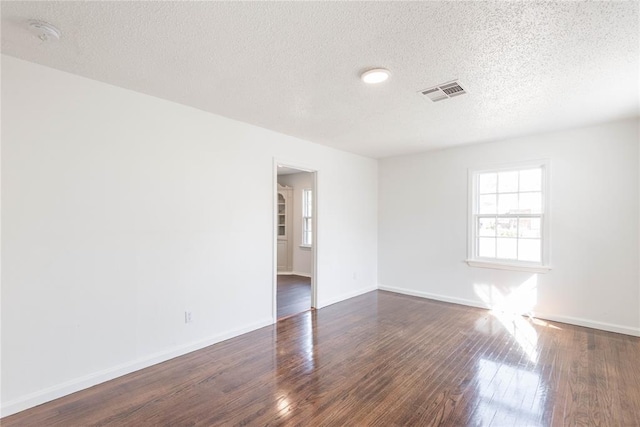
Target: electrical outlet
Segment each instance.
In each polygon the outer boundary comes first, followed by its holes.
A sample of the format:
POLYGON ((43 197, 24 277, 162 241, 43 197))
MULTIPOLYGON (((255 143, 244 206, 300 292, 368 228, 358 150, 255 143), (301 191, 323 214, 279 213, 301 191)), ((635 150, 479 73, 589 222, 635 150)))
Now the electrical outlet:
POLYGON ((191 311, 185 311, 184 316, 184 318, 185 324, 192 323, 193 320, 192 313, 191 311))

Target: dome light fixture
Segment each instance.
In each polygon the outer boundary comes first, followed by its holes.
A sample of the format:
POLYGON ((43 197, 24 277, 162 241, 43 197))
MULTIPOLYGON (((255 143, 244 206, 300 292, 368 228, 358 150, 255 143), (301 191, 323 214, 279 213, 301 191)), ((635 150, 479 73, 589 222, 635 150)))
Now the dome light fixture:
POLYGON ((381 83, 387 80, 390 76, 389 70, 382 68, 374 68, 376 69, 371 69, 362 73, 361 76, 362 81, 368 84, 376 84, 381 83))

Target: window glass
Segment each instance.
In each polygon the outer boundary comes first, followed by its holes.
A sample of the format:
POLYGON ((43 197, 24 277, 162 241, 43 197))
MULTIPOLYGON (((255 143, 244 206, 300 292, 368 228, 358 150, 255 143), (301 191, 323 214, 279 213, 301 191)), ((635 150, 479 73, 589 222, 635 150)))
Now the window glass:
POLYGON ((303 189, 303 204, 302 209, 303 213, 302 224, 302 245, 307 246, 311 246, 312 244, 312 202, 312 189, 303 189))
POLYGON ((528 191, 541 191, 542 180, 541 169, 537 168, 538 169, 534 169, 524 170, 520 171, 519 184, 519 191, 523 192, 528 191))
POLYGON ((519 174, 518 171, 511 171, 507 172, 500 172, 498 175, 498 185, 499 193, 514 192, 518 192, 518 178, 519 174))
POLYGON ((544 240, 544 192, 545 168, 544 164, 536 167, 529 166, 521 169, 507 168, 500 170, 478 172, 472 175, 473 179, 472 221, 470 229, 472 246, 470 257, 475 258, 515 261, 540 264, 543 260, 544 240))

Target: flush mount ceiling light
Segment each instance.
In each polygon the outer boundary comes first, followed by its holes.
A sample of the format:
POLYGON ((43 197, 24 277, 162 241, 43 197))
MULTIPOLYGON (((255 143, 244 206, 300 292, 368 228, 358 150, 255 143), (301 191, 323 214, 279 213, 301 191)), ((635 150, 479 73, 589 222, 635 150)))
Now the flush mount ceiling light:
POLYGON ((28 20, 28 27, 31 32, 43 42, 50 41, 56 41, 60 39, 61 32, 54 26, 44 21, 36 20, 28 20))
POLYGON ((377 68, 375 69, 371 69, 361 74, 362 81, 368 84, 377 84, 385 81, 390 77, 390 73, 387 69, 381 68, 377 68))

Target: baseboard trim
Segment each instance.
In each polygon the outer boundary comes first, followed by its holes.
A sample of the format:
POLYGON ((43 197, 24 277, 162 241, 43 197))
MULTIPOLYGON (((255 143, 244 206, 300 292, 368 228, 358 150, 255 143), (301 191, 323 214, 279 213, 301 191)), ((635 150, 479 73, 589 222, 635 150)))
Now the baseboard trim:
POLYGON ((371 287, 362 288, 355 291, 344 294, 338 297, 333 298, 326 300, 320 301, 317 308, 320 309, 336 303, 341 302, 354 297, 373 291, 379 289, 375 286, 369 286, 371 287))
POLYGON ((287 272, 277 272, 278 275, 295 275, 304 277, 311 278, 311 274, 307 273, 298 272, 294 271, 291 271, 287 272))
POLYGON ((311 278, 311 274, 307 273, 305 273, 293 271, 291 274, 294 275, 310 278, 311 278))
POLYGON ((533 312, 532 316, 541 319, 580 326, 612 332, 628 335, 640 337, 640 328, 635 328, 622 325, 614 324, 569 316, 551 314, 542 312, 533 312))
POLYGON ((155 353, 145 357, 118 365, 31 393, 2 404, 0 411, 0 417, 5 417, 30 408, 119 377, 189 353, 246 333, 256 330, 274 323, 272 318, 268 318, 237 329, 219 334, 187 344, 175 347, 165 351, 155 353))
MULTIPOLYGON (((640 328, 636 328, 627 326, 614 324, 575 317, 542 312, 534 312, 530 314, 536 318, 590 328, 640 337, 640 328)), ((402 288, 379 285, 378 289, 391 292, 413 296, 440 301, 464 305, 478 308, 491 309, 488 305, 480 301, 459 298, 402 288)))
POLYGON ((480 301, 478 301, 447 296, 402 288, 379 285, 378 289, 382 290, 397 293, 413 296, 429 299, 445 302, 486 309, 491 309, 488 305, 480 301))

